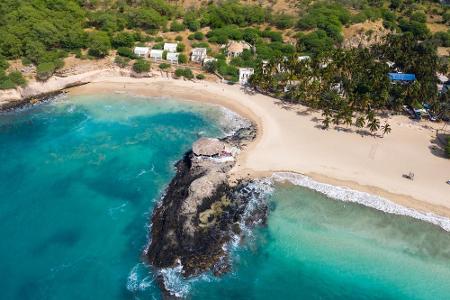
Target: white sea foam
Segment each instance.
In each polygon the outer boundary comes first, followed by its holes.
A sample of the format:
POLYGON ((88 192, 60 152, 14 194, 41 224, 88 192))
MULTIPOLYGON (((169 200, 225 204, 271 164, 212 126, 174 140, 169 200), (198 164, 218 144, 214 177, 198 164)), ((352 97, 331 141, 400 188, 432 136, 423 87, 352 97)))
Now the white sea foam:
POLYGON ((176 266, 171 268, 164 268, 159 271, 163 278, 164 285, 166 289, 170 294, 179 298, 187 297, 191 289, 191 286, 194 282, 201 281, 211 282, 216 280, 211 273, 204 273, 199 276, 190 278, 184 278, 183 273, 183 267, 179 259, 176 266))
POLYGON ((287 181, 293 184, 305 187, 319 192, 331 198, 347 202, 352 202, 361 204, 385 212, 393 214, 407 216, 422 220, 433 224, 439 226, 445 230, 450 232, 450 219, 431 213, 426 213, 402 206, 382 197, 354 190, 348 188, 335 186, 328 184, 318 182, 306 176, 300 174, 285 172, 278 172, 273 174, 271 178, 275 181, 280 182, 287 181))
POLYGON ((221 106, 220 108, 221 116, 218 121, 220 127, 221 127, 225 134, 225 136, 231 136, 237 131, 242 128, 247 128, 251 126, 251 122, 247 119, 234 112, 233 111, 221 106))
POLYGON ((152 277, 148 275, 150 273, 149 272, 146 266, 142 263, 137 263, 130 272, 128 277, 127 280, 127 288, 130 292, 134 292, 143 291, 150 287, 153 281, 152 277))

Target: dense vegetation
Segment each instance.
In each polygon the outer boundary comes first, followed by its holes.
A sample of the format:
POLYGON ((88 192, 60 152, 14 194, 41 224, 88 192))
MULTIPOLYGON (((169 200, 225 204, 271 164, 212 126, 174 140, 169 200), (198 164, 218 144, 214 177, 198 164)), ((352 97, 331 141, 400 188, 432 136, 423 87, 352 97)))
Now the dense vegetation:
MULTIPOLYGON (((187 63, 186 42, 192 47, 206 47, 209 55, 215 57, 216 61, 204 66, 205 71, 218 73, 228 80, 238 81, 238 67, 253 67, 257 72, 251 82, 256 88, 289 101, 301 102, 324 110, 324 125, 345 123, 350 124, 350 119, 359 126, 366 126, 375 131, 383 125, 377 124, 376 111, 383 109, 399 109, 404 105, 419 107, 424 103, 432 105, 436 114, 448 109, 448 96, 439 96, 436 86, 436 70, 446 72, 448 59, 439 59, 435 53, 438 46, 450 47, 450 34, 448 29, 431 33, 427 25, 428 19, 435 18, 443 26, 450 24, 450 9, 434 1, 416 0, 370 0, 298 1, 298 14, 276 13, 266 6, 242 4, 238 1, 213 2, 186 10, 165 0, 2 0, 0 7, 0 90, 27 84, 21 73, 8 66, 12 60, 21 59, 22 65, 33 67, 37 80, 46 80, 64 65, 64 59, 71 53, 82 59, 95 59, 109 56, 116 49, 115 63, 121 67, 131 67, 137 72, 144 72, 151 67, 143 60, 136 60, 132 48, 137 45, 149 44, 156 49, 162 49, 167 39, 165 32, 180 33, 175 39, 178 43, 179 63, 187 63), (342 49, 343 30, 347 27, 367 20, 380 20, 391 33, 382 44, 353 49, 342 49), (252 45, 254 50, 247 50, 239 57, 228 60, 220 46, 231 40, 243 40, 252 45), (388 82, 386 73, 393 70, 417 74, 417 80, 414 84, 393 85, 388 82), (187 42, 180 34, 189 30, 187 42), (305 55, 311 56, 309 60, 296 59, 305 55), (395 62, 394 66, 389 68, 386 62, 395 62)), ((194 78, 184 67, 176 71, 181 77, 194 78)), ((161 64, 159 69, 170 69, 167 65, 161 64)))

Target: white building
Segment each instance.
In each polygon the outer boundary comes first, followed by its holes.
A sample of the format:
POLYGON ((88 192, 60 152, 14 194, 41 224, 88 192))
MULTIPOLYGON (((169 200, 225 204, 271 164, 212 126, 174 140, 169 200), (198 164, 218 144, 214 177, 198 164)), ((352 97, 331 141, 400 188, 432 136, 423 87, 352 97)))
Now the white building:
POLYGON ((148 47, 135 47, 134 50, 134 54, 139 57, 145 58, 148 57, 150 50, 148 47))
POLYGON ((254 69, 252 68, 239 68, 239 84, 243 85, 247 84, 248 80, 250 77, 250 76, 254 74, 254 69))
POLYGON ((161 61, 163 58, 163 52, 165 51, 158 49, 152 49, 150 52, 150 56, 152 60, 157 61, 161 61))
POLYGON ((298 59, 298 61, 306 61, 311 59, 311 57, 309 56, 299 56, 298 59))
POLYGON ((164 43, 164 51, 175 53, 173 52, 177 52, 177 43, 164 43))
POLYGON ((205 48, 193 48, 192 50, 191 57, 191 61, 199 63, 201 63, 206 59, 207 55, 207 49, 205 48))
POLYGON ((176 64, 178 64, 178 61, 179 53, 175 53, 169 52, 168 51, 166 59, 171 63, 176 64))

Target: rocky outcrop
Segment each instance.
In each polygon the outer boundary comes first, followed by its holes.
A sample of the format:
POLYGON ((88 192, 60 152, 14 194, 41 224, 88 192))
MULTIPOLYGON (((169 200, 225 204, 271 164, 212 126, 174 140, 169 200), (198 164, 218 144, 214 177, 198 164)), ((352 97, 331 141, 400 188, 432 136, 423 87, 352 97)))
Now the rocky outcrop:
POLYGON ((30 81, 26 87, 9 90, 0 91, 0 111, 19 107, 62 93, 63 89, 86 84, 97 78, 110 75, 115 70, 96 70, 80 74, 63 77, 54 76, 44 82, 38 81, 30 81))
MULTIPOLYGON (((225 246, 233 236, 240 233, 240 224, 253 222, 254 214, 244 215, 249 199, 242 194, 244 182, 233 187, 229 186, 227 175, 235 163, 235 157, 242 146, 252 140, 255 136, 255 130, 253 126, 240 130, 230 137, 222 140, 212 139, 201 139, 194 144, 195 151, 189 151, 176 165, 177 171, 176 175, 170 183, 160 204, 154 211, 152 217, 151 242, 146 252, 146 257, 151 265, 158 269, 172 267, 182 264, 184 277, 193 276, 205 271, 211 271, 215 274, 219 275, 229 270, 227 255, 225 246)), ((267 210, 262 209, 262 216, 267 210)))

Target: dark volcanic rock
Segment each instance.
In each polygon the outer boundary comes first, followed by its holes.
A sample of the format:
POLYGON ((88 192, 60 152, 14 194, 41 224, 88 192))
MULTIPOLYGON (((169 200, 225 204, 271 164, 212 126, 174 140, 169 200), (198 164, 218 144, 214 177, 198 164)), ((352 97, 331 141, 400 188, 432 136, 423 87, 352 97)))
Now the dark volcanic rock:
MULTIPOLYGON (((254 223, 257 218, 264 218, 267 210, 264 206, 253 214, 247 215, 245 213, 250 198, 243 184, 233 187, 228 186, 227 174, 235 164, 235 160, 231 153, 254 138, 256 133, 255 128, 240 129, 235 135, 222 140, 225 148, 223 156, 210 157, 209 155, 197 155, 190 150, 176 165, 177 173, 169 185, 160 205, 154 210, 152 217, 151 242, 146 252, 146 256, 151 265, 158 269, 176 266, 181 263, 184 277, 193 276, 208 270, 219 276, 230 269, 225 245, 234 235, 242 233, 239 224, 247 224, 254 223)), ((202 139, 202 146, 208 149, 209 145, 203 145, 202 139)))

